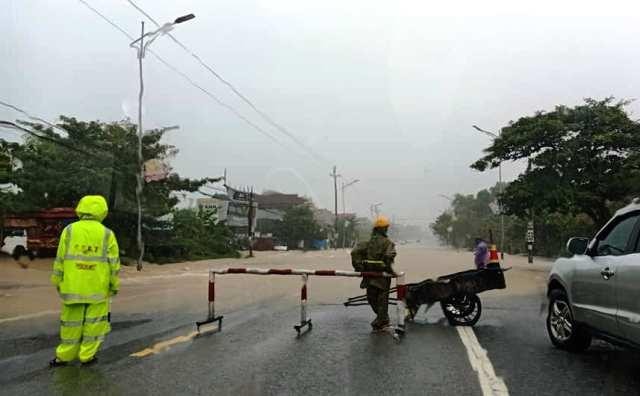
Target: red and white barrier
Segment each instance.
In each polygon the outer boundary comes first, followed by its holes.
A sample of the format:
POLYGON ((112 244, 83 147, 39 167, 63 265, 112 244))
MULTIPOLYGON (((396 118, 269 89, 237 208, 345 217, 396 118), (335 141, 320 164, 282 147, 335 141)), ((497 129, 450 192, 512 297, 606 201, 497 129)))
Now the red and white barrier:
POLYGON ((396 279, 396 291, 397 295, 396 314, 397 323, 396 324, 394 333, 396 337, 402 337, 405 333, 405 302, 407 287, 405 283, 405 273, 399 273, 396 279))
POLYGON ((204 321, 196 323, 199 332, 200 325, 209 323, 218 322, 218 330, 221 330, 222 316, 215 316, 215 274, 242 274, 265 275, 300 275, 302 278, 302 285, 300 297, 300 324, 293 326, 299 336, 302 329, 306 327, 310 330, 312 327, 311 319, 307 318, 307 285, 309 276, 363 277, 369 277, 374 278, 378 277, 396 278, 397 298, 398 299, 396 309, 397 319, 394 333, 396 337, 402 336, 405 331, 404 321, 405 307, 406 286, 404 282, 404 273, 394 274, 383 272, 375 272, 367 271, 363 272, 335 270, 280 269, 244 268, 224 268, 220 269, 209 269, 209 276, 208 303, 209 301, 208 318, 204 321))
POLYGON ((307 311, 306 307, 307 303, 307 288, 308 274, 302 274, 302 280, 303 284, 301 289, 300 308, 300 325, 294 325, 294 328, 300 336, 301 331, 304 327, 308 327, 309 331, 312 327, 312 323, 310 319, 307 319, 307 311))
POLYGON ((208 317, 203 321, 196 322, 197 331, 200 332, 200 326, 203 325, 215 322, 218 322, 218 331, 220 331, 222 323, 223 316, 215 316, 215 272, 211 271, 209 272, 208 293, 208 317))
POLYGON ((251 268, 225 268, 221 269, 211 269, 208 271, 218 274, 244 274, 267 275, 303 275, 326 276, 360 277, 386 277, 393 278, 397 277, 396 275, 383 272, 363 272, 334 270, 317 270, 295 269, 273 269, 251 268))

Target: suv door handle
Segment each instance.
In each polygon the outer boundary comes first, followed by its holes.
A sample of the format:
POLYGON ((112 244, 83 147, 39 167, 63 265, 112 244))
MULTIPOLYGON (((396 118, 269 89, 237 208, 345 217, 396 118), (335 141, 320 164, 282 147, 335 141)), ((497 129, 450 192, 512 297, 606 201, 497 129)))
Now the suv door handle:
POLYGON ((608 280, 615 275, 615 272, 610 270, 609 266, 605 268, 601 270, 603 271, 600 272, 602 276, 605 280, 608 280))

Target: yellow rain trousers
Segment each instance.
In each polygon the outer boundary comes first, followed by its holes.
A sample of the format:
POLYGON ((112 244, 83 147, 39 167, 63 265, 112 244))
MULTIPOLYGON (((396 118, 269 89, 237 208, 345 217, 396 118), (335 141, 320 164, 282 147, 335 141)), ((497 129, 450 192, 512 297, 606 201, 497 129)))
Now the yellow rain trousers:
POLYGON ((63 304, 61 315, 60 334, 61 342, 56 350, 56 356, 58 360, 68 362, 78 358, 82 362, 86 362, 92 360, 99 349, 107 334, 110 330, 109 315, 109 304, 107 300, 101 303, 85 304, 63 304))

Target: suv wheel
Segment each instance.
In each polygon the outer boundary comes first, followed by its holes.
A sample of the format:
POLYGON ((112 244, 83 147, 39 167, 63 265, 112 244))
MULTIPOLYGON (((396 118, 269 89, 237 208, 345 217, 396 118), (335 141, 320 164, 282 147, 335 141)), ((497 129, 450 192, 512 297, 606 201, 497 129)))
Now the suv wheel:
POLYGON ((591 343, 591 335, 581 326, 574 321, 569 302, 564 290, 558 289, 553 289, 549 295, 549 309, 546 324, 548 334, 550 339, 554 346, 568 351, 577 352, 583 351, 589 347, 591 343))

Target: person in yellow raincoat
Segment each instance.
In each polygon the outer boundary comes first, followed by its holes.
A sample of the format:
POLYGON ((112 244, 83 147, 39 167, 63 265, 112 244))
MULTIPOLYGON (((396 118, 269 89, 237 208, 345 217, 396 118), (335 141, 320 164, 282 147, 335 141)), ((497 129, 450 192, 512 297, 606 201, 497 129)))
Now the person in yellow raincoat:
POLYGON ((82 198, 78 204, 76 210, 79 220, 67 226, 61 234, 51 280, 56 287, 62 302, 60 330, 60 343, 56 349, 56 358, 49 363, 51 367, 62 366, 77 359, 85 365, 96 361, 95 356, 110 329, 109 305, 111 296, 116 295, 119 289, 119 277, 120 265, 118 245, 114 233, 101 223, 107 215, 108 211, 106 200, 102 196, 90 195, 82 198))

